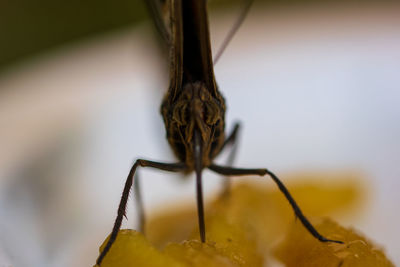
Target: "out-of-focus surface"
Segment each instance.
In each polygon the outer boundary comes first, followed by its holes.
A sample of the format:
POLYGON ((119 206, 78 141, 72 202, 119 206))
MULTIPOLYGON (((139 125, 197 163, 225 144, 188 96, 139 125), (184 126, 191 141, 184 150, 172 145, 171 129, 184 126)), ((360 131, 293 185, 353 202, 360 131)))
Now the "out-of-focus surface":
POLYGON ((116 0, 111 2, 106 0, 91 0, 81 1, 77 0, 63 1, 39 0, 35 1, 25 0, 20 0, 16 1, 1 1, 0 6, 0 70, 7 68, 8 64, 13 64, 24 60, 24 58, 34 56, 55 46, 60 46, 67 42, 71 42, 75 40, 84 38, 89 35, 92 35, 117 29, 131 25, 143 20, 145 16, 144 1, 138 0, 116 0))
POLYGON ((375 244, 366 237, 351 228, 345 228, 330 220, 325 220, 316 224, 320 231, 330 231, 335 232, 335 236, 344 241, 344 244, 325 244, 311 237, 307 232, 302 229, 300 224, 293 224, 292 228, 278 250, 279 259, 288 267, 302 267, 319 266, 334 267, 338 266, 349 267, 394 267, 393 263, 386 257, 380 246, 375 244))
MULTIPOLYGON (((91 36, 136 25, 146 19, 145 0, 116 0, 112 1, 102 0, 88 0, 84 1, 74 0, 66 1, 38 0, 34 1, 28 0, 19 0, 17 1, 0 1, 0 71, 7 69, 11 65, 18 64, 29 58, 39 55, 49 49, 56 47, 61 47, 66 43, 70 43, 91 36)), ((283 2, 260 0, 256 1, 266 6, 286 5, 290 6, 297 5, 301 6, 333 2, 332 0, 287 0, 283 2)), ((248 0, 213 0, 208 3, 214 8, 223 10, 248 0)), ((335 3, 343 2, 347 4, 359 4, 364 5, 371 2, 389 3, 393 0, 336 0, 335 3)))
MULTIPOLYGON (((230 193, 230 197, 211 196, 205 208, 207 237, 214 242, 220 242, 219 247, 226 243, 227 234, 223 229, 228 223, 231 233, 235 234, 234 228, 244 228, 248 230, 238 230, 243 239, 255 235, 257 251, 263 251, 263 258, 270 252, 272 247, 287 234, 294 220, 294 212, 283 195, 272 181, 268 179, 261 179, 257 177, 237 177, 230 193)), ((299 172, 292 174, 290 180, 286 185, 305 214, 310 218, 318 218, 329 217, 342 222, 353 221, 361 214, 366 205, 365 199, 368 194, 361 177, 357 173, 335 171, 337 172, 299 172), (340 199, 333 197, 340 194, 340 199)), ((160 208, 149 218, 145 229, 146 237, 155 247, 162 248, 170 242, 179 242, 190 239, 199 239, 196 203, 189 204, 185 201, 160 208)), ((331 231, 326 231, 322 234, 336 234, 331 231)), ((244 251, 250 248, 241 247, 244 251)), ((339 238, 333 236, 327 238, 339 238)))
MULTIPOLYGON (((159 103, 168 84, 165 59, 161 58, 155 39, 150 37, 149 26, 144 24, 133 29, 127 29, 51 52, 0 75, 0 248, 1 264, 5 262, 18 266, 92 266, 97 255, 97 247, 111 229, 124 182, 133 160, 138 157, 169 161, 173 160, 164 137, 164 131, 159 111, 159 103)), ((353 224, 368 236, 384 247, 395 264, 400 265, 398 241, 400 217, 397 212, 400 198, 396 191, 400 187, 398 158, 400 129, 400 74, 400 30, 399 5, 393 4, 364 6, 303 6, 263 9, 256 5, 216 66, 216 78, 228 104, 227 124, 229 129, 237 118, 244 123, 236 166, 247 167, 270 167, 286 181, 285 173, 304 170, 320 170, 353 169, 365 172, 365 181, 371 188, 364 214, 353 224)), ((170 200, 194 198, 193 180, 182 182, 174 175, 148 170, 141 172, 146 207, 150 209, 170 200)), ((215 51, 234 20, 234 15, 215 13, 211 22, 215 51)), ((205 192, 216 192, 220 183, 220 178, 205 171, 205 192)), ((135 227, 134 208, 129 208, 127 227, 135 227)))

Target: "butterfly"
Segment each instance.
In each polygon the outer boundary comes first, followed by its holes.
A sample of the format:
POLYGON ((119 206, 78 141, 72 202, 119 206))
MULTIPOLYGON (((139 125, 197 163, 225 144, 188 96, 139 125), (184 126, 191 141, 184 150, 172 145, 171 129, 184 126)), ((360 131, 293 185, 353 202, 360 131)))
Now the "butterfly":
MULTIPOLYGON (((238 168, 232 166, 238 134, 240 130, 240 124, 236 124, 229 134, 225 135, 225 115, 226 109, 225 100, 218 88, 214 74, 213 66, 216 60, 212 58, 206 0, 146 0, 158 29, 169 49, 170 80, 168 89, 161 103, 161 113, 164 123, 168 142, 178 161, 173 163, 167 163, 138 159, 132 167, 126 180, 117 215, 109 240, 96 261, 99 266, 114 242, 116 238, 124 216, 129 195, 132 185, 136 186, 134 192, 138 192, 138 183, 134 182, 135 174, 139 167, 153 168, 170 172, 195 173, 198 216, 200 238, 202 242, 206 242, 202 182, 202 170, 207 169, 225 176, 233 176, 250 175, 269 176, 277 185, 292 207, 296 216, 310 233, 314 237, 323 242, 343 243, 340 241, 328 239, 319 233, 304 215, 286 187, 274 173, 265 168, 254 169, 238 168), (223 166, 214 163, 214 159, 224 150, 233 146, 227 165, 223 166), (169 16, 164 20, 162 8, 167 8, 169 16)), ((241 17, 242 21, 252 1, 249 1, 241 17)), ((140 215, 143 224, 143 211, 140 215)), ((230 33, 228 40, 234 35, 230 33)))

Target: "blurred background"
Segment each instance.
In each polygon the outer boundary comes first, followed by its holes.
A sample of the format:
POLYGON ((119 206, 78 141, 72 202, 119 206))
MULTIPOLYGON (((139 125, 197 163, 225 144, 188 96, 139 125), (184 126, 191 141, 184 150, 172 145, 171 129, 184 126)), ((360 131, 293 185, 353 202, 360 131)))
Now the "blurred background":
MULTIPOLYGON (((92 266, 98 254, 98 247, 111 230, 125 179, 132 163, 138 157, 169 162, 174 160, 167 144, 159 109, 160 102, 168 84, 168 62, 142 1, 74 1, 23 0, 0 2, 0 266, 92 266)), ((284 174, 307 170, 354 170, 364 173, 363 181, 371 190, 362 219, 350 224, 382 246, 396 265, 400 265, 399 226, 400 150, 400 4, 396 1, 259 1, 255 3, 241 28, 215 67, 216 78, 228 104, 227 123, 229 132, 235 120, 240 120, 244 126, 236 165, 246 167, 267 167, 286 178, 284 174)), ((173 175, 150 170, 142 170, 145 206, 151 210, 162 208, 162 203, 190 199, 194 202, 194 185, 192 180, 184 183, 173 175)), ((210 21, 214 54, 240 13, 240 1, 215 1, 210 1, 210 21)), ((205 190, 209 195, 218 191, 221 179, 206 171, 205 190)), ((127 227, 135 227, 134 207, 129 207, 127 227)))

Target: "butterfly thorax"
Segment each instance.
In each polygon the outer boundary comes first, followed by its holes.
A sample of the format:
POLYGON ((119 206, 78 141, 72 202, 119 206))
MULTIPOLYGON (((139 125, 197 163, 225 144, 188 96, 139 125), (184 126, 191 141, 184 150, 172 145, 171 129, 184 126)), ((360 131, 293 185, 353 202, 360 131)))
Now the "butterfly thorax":
POLYGON ((187 83, 182 87, 180 94, 172 99, 171 95, 167 93, 163 101, 161 108, 161 112, 165 123, 167 139, 176 156, 182 161, 186 163, 188 171, 194 170, 194 139, 195 131, 197 131, 201 137, 202 151, 202 163, 203 167, 210 166, 212 159, 219 153, 224 141, 224 125, 225 105, 223 97, 217 92, 217 96, 211 95, 204 83, 199 82, 187 83))

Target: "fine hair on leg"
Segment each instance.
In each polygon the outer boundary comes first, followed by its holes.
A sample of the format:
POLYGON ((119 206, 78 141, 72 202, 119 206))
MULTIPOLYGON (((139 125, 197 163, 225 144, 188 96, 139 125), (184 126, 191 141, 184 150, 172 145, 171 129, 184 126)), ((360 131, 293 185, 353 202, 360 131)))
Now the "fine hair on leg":
POLYGON ((266 169, 249 169, 235 168, 215 165, 211 164, 208 168, 213 171, 217 173, 230 176, 253 175, 257 175, 262 176, 267 175, 271 177, 273 181, 277 184, 279 189, 284 195, 289 202, 293 209, 296 216, 300 220, 303 225, 310 233, 313 236, 317 239, 322 242, 326 242, 343 243, 342 241, 328 239, 321 235, 309 221, 305 216, 293 198, 288 190, 285 186, 275 174, 266 169))
POLYGON ((187 168, 184 163, 164 163, 138 159, 131 168, 126 180, 122 195, 118 209, 117 216, 115 220, 113 228, 108 241, 102 252, 100 254, 96 262, 97 265, 100 266, 102 261, 110 249, 115 240, 120 229, 122 223, 123 217, 126 217, 126 207, 132 185, 136 170, 138 166, 145 167, 149 167, 172 172, 178 172, 183 171, 187 168))

